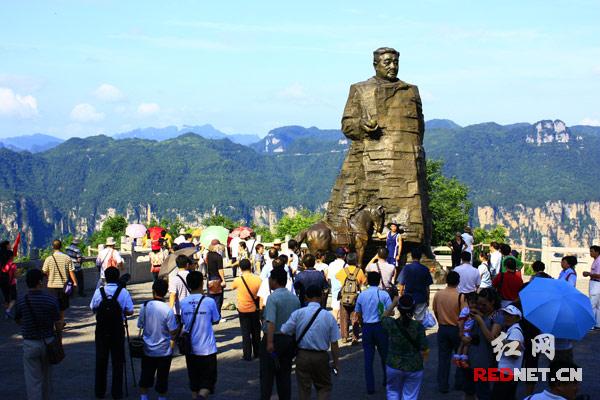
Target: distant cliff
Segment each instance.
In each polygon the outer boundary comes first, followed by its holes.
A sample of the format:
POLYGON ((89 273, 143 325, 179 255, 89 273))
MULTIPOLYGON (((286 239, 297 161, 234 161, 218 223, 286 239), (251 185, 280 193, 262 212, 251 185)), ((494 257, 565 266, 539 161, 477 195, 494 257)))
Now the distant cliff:
POLYGON ((553 244, 570 247, 590 246, 595 240, 600 239, 600 202, 596 201, 577 203, 564 203, 560 201, 549 201, 543 205, 536 207, 523 206, 518 204, 511 207, 504 207, 480 206, 475 209, 475 224, 485 227, 501 225, 507 228, 510 237, 521 243, 526 243, 536 246, 540 245, 542 237, 547 237, 553 244))

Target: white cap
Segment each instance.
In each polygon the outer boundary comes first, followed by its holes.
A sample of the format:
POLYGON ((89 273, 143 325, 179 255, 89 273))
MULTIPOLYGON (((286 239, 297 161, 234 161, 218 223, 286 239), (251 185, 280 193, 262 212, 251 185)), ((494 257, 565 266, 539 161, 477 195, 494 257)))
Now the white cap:
POLYGON ((501 311, 514 316, 519 316, 517 317, 522 318, 522 314, 520 310, 516 307, 513 305, 509 305, 501 309, 501 311))
POLYGON ((186 230, 185 228, 181 228, 179 231, 179 234, 182 235, 186 234, 186 230))

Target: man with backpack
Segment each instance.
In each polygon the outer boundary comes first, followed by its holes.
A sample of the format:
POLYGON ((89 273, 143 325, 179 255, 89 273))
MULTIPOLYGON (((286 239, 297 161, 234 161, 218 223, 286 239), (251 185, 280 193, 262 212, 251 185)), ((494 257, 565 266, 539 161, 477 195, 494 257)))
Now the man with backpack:
POLYGON ((360 331, 360 324, 354 313, 356 301, 360 292, 360 287, 366 285, 367 281, 364 273, 361 269, 357 267, 358 259, 356 252, 351 252, 346 257, 346 265, 336 274, 335 278, 343 284, 339 293, 340 306, 340 324, 341 336, 345 343, 350 341, 349 334, 349 325, 351 320, 353 329, 352 345, 357 345, 360 331))
POLYGON ((180 305, 181 301, 187 297, 190 293, 189 287, 187 286, 186 279, 189 273, 189 268, 193 261, 188 257, 182 254, 177 256, 176 261, 177 269, 173 271, 169 274, 169 281, 168 285, 169 289, 169 306, 173 311, 178 322, 181 323, 181 312, 180 305))
POLYGON ((96 288, 98 288, 106 283, 105 274, 105 270, 110 267, 115 267, 122 271, 124 264, 123 259, 120 254, 115 248, 116 243, 113 237, 108 237, 106 241, 105 248, 99 252, 96 261, 96 265, 99 271, 99 279, 96 288))
POLYGON ((320 306, 322 291, 318 286, 311 285, 305 290, 308 305, 293 312, 287 322, 282 325, 281 332, 288 335, 295 335, 298 352, 296 358, 296 372, 300 400, 310 400, 312 387, 314 385, 317 392, 317 399, 322 400, 330 399, 332 387, 331 372, 333 368, 336 372, 339 367, 339 352, 338 341, 340 337, 337 323, 333 316, 320 306), (327 351, 330 347, 333 362, 331 367, 327 351))
POLYGON ((106 285, 96 289, 90 304, 90 308, 96 315, 97 324, 95 334, 96 356, 95 391, 96 398, 104 398, 107 384, 107 373, 109 354, 112 362, 112 383, 111 392, 113 399, 121 399, 123 395, 123 382, 125 359, 125 330, 126 316, 133 314, 133 301, 128 291, 118 284, 120 273, 116 267, 109 267, 104 272, 106 285))

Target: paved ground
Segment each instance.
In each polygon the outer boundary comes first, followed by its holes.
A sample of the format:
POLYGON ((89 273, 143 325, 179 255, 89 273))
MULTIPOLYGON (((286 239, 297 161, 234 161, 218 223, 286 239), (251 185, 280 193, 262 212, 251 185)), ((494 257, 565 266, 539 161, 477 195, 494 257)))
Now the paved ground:
MULTIPOLYGON (((88 307, 89 297, 82 299, 76 298, 67 313, 68 329, 65 334, 65 346, 67 357, 54 371, 54 399, 93 399, 94 355, 93 336, 95 321, 88 307)), ((224 322, 216 326, 216 335, 219 348, 218 365, 219 378, 214 399, 259 399, 259 365, 257 360, 250 362, 241 361, 241 343, 239 326, 235 312, 224 311, 224 322)), ((23 381, 21 340, 17 325, 10 321, 0 321, 0 390, 2 399, 25 399, 25 394, 23 381)), ((346 346, 342 348, 341 374, 334 378, 333 399, 385 399, 385 394, 382 386, 375 395, 367 396, 364 387, 362 350, 360 346, 354 347, 346 346)), ((600 384, 596 370, 599 361, 600 333, 592 333, 576 346, 575 359, 583 367, 584 379, 581 392, 589 394, 594 398, 600 398, 600 384)), ((462 399, 462 392, 453 392, 443 395, 436 391, 436 377, 437 356, 436 335, 434 331, 428 331, 431 350, 431 355, 426 367, 421 399, 436 399, 455 400, 462 399)), ((173 362, 170 378, 170 399, 189 399, 188 382, 185 367, 185 360, 178 356, 173 362)), ((131 285, 129 288, 136 304, 136 313, 129 324, 131 333, 136 333, 135 322, 140 304, 150 296, 150 283, 131 285)), ((137 398, 137 391, 132 385, 131 369, 128 364, 128 375, 130 398, 137 398)), ((232 299, 235 293, 228 291, 226 295, 226 303, 232 299)), ((135 366, 136 375, 139 379, 140 366, 136 359, 135 366)), ((376 379, 381 382, 381 371, 376 368, 376 379)), ((296 387, 292 390, 296 399, 296 387)))

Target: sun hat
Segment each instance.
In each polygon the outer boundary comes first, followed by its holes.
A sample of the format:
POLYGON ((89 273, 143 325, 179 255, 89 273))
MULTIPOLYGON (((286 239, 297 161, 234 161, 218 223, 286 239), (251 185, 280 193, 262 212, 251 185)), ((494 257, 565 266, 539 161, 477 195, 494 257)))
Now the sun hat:
POLYGON ((107 237, 106 242, 106 246, 112 246, 116 245, 116 243, 114 237, 107 237))
POLYGON ((282 241, 279 239, 275 239, 273 243, 273 245, 282 245, 282 241))
POLYGON ((522 315, 521 311, 515 306, 513 305, 509 305, 505 307, 500 310, 510 315, 517 316, 522 319, 522 315))

